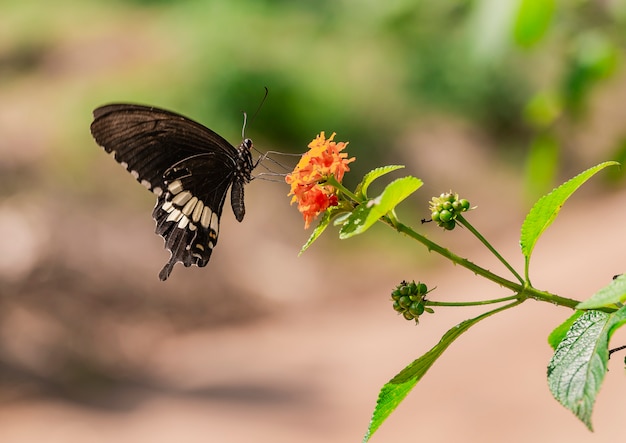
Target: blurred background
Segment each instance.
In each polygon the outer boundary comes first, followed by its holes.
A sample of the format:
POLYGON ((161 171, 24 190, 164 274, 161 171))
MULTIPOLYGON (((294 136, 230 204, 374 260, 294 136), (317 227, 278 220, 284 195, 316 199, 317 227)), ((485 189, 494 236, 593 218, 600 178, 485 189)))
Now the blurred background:
MULTIPOLYGON (((390 0, 386 1, 322 0, 150 1, 0 0, 0 441, 5 442, 169 442, 242 441, 294 442, 361 441, 381 386, 407 364, 432 347, 447 329, 482 310, 439 309, 416 326, 395 315, 389 293, 400 280, 420 280, 438 288, 430 297, 439 300, 487 299, 509 294, 430 254, 388 229, 376 227, 363 236, 340 242, 331 230, 300 258, 296 253, 309 236, 282 183, 255 179, 246 189, 246 219, 239 225, 227 207, 222 218, 220 243, 206 269, 176 267, 165 284, 156 275, 169 256, 150 216, 155 199, 94 143, 89 132, 93 108, 109 102, 145 103, 173 110, 205 124, 235 144, 241 142, 242 111, 255 112, 267 86, 270 95, 245 131, 259 149, 301 153, 319 131, 334 132, 356 159, 344 181, 353 186, 365 171, 383 164, 405 164, 404 172, 425 180, 425 186, 400 207, 399 216, 425 234, 488 269, 507 272, 463 230, 441 233, 430 225, 418 226, 432 196, 451 189, 478 206, 469 219, 519 270, 524 266, 517 240, 524 215, 538 196, 584 169, 605 160, 626 160, 626 74, 624 67, 626 0, 390 0)), ((613 441, 622 429, 625 388, 623 355, 613 359, 596 407, 594 435, 550 397, 544 371, 552 354, 545 337, 570 312, 530 301, 473 328, 450 348, 374 437, 374 441, 613 441)), ((584 300, 625 268, 625 192, 621 169, 602 172, 573 197, 536 247, 531 269, 535 287, 584 300)), ((617 346, 626 340, 620 330, 612 342, 617 346)), ((296 160, 279 158, 290 168, 296 160)))

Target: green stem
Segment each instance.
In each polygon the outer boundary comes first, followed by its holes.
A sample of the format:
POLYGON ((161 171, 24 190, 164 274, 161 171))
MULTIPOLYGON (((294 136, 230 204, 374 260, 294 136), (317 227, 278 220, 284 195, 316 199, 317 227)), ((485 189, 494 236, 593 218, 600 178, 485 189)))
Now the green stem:
POLYGON ((526 284, 524 291, 525 296, 528 298, 532 298, 539 301, 543 301, 551 303, 562 306, 568 307, 574 309, 580 302, 580 301, 573 299, 558 296, 558 295, 550 293, 549 292, 536 289, 526 284))
POLYGON ((425 300, 424 304, 427 306, 457 307, 466 306, 477 306, 484 305, 493 304, 519 299, 519 295, 516 294, 511 296, 496 299, 484 300, 480 301, 462 302, 447 302, 437 301, 425 300))
POLYGON ((486 278, 517 293, 522 293, 524 289, 523 285, 511 281, 493 273, 490 271, 481 267, 466 259, 455 254, 449 250, 440 246, 427 238, 419 234, 409 227, 400 222, 388 213, 386 222, 398 231, 416 240, 424 245, 430 251, 436 252, 454 263, 458 264, 468 269, 476 274, 486 278))
POLYGON ((529 264, 530 256, 525 256, 525 281, 530 285, 532 284, 529 277, 529 264))
POLYGON ((459 213, 457 216, 457 221, 465 227, 487 247, 505 266, 523 285, 524 280, 515 270, 479 232, 459 213))
POLYGON ((479 316, 480 320, 482 320, 492 315, 505 310, 509 309, 522 303, 524 301, 522 300, 517 300, 506 305, 498 307, 479 316))
POLYGON ((341 192, 358 204, 362 203, 362 201, 358 199, 358 197, 348 189, 339 182, 336 179, 333 175, 326 178, 325 183, 333 187, 341 192))

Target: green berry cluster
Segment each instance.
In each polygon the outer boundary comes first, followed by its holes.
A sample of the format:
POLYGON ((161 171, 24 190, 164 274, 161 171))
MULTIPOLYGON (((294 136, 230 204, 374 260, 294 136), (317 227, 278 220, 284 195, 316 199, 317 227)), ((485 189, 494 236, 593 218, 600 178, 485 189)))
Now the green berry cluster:
POLYGON ((431 217, 433 221, 446 230, 451 230, 455 228, 456 224, 456 218, 459 213, 464 212, 470 209, 470 202, 465 199, 459 199, 458 194, 450 192, 448 193, 443 193, 438 197, 433 197, 430 203, 431 217))
POLYGON ((410 320, 415 320, 418 324, 418 317, 424 313, 424 312, 433 313, 433 310, 425 305, 425 295, 429 292, 427 287, 424 283, 412 281, 410 284, 405 281, 403 281, 392 291, 393 308, 404 316, 405 319, 410 320))

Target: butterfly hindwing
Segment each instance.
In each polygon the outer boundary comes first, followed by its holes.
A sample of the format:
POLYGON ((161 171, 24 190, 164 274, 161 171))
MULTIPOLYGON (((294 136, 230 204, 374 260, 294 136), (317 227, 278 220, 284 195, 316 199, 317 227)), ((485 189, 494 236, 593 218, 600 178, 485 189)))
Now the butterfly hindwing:
POLYGON ((161 280, 166 278, 176 262, 181 261, 186 267, 194 264, 202 267, 206 265, 217 242, 219 231, 219 223, 224 202, 229 186, 234 183, 234 168, 220 167, 231 161, 220 152, 195 155, 179 162, 164 173, 165 192, 158 200, 152 215, 157 222, 156 233, 164 237, 166 242, 165 246, 171 253, 171 258, 160 274, 161 280))
POLYGON ((206 266, 218 239, 220 219, 226 195, 231 187, 231 205, 238 221, 242 220, 245 212, 243 200, 243 187, 250 179, 253 166, 250 150, 252 143, 247 139, 237 148, 209 129, 191 120, 169 111, 137 105, 116 104, 104 106, 94 111, 94 121, 91 126, 92 133, 97 142, 131 173, 139 182, 156 194, 157 202, 152 214, 156 224, 156 233, 164 238, 166 247, 171 253, 170 259, 159 274, 161 280, 167 279, 176 263, 181 262, 186 266, 206 266))

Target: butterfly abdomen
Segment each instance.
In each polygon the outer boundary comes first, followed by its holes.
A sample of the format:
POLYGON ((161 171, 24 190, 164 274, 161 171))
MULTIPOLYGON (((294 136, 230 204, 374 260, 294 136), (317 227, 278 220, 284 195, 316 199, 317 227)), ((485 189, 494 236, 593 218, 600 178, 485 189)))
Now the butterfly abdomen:
POLYGON ((231 206, 237 220, 241 222, 245 216, 244 193, 244 185, 251 181, 251 173, 254 166, 251 155, 251 151, 253 144, 250 139, 245 139, 237 149, 238 153, 238 159, 236 171, 237 178, 233 183, 231 190, 231 206))

